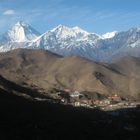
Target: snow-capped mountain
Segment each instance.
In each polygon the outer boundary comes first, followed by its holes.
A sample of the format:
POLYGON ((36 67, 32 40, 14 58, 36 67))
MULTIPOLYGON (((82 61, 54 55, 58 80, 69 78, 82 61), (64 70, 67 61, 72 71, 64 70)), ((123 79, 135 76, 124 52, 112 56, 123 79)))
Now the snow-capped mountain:
POLYGON ((140 54, 138 50, 140 50, 140 29, 138 28, 133 28, 127 31, 123 32, 116 32, 116 31, 104 34, 105 35, 99 35, 95 33, 90 33, 86 31, 85 31, 78 27, 74 27, 72 28, 61 25, 60 25, 55 28, 40 35, 38 32, 29 25, 23 22, 18 22, 12 27, 13 28, 3 35, 0 36, 0 52, 7 51, 18 48, 25 48, 40 49, 49 50, 56 53, 66 56, 70 56, 73 55, 85 57, 89 59, 100 61, 107 61, 111 58, 119 56, 120 57, 127 54, 133 55, 137 55, 140 54), (130 53, 136 49, 135 53, 130 53))
POLYGON ((41 48, 46 50, 46 49, 51 51, 65 56, 70 55, 76 55, 85 57, 91 59, 95 59, 95 55, 96 55, 93 48, 97 47, 96 46, 96 42, 102 38, 98 35, 94 33, 89 33, 77 27, 70 28, 62 25, 60 25, 55 28, 45 33, 32 42, 27 45, 31 48, 41 48))
POLYGON ((38 32, 29 25, 23 22, 24 21, 20 21, 18 22, 9 30, 4 34, 0 36, 0 51, 6 51, 14 49, 20 47, 24 47, 24 45, 28 42, 30 42, 35 39, 39 36, 40 36, 40 33, 38 32))

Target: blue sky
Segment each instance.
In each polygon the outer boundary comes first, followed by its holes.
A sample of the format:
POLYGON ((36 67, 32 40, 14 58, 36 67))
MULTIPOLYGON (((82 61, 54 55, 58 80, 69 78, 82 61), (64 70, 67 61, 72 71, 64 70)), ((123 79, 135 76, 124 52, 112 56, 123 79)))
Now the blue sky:
POLYGON ((140 27, 140 0, 0 0, 0 33, 4 32, 15 23, 20 20, 22 20, 28 23, 38 30, 42 33, 57 26, 57 25, 62 24, 70 27, 77 26, 78 26, 90 32, 95 32, 101 34, 112 31, 116 30, 118 31, 127 30, 132 27, 140 27))

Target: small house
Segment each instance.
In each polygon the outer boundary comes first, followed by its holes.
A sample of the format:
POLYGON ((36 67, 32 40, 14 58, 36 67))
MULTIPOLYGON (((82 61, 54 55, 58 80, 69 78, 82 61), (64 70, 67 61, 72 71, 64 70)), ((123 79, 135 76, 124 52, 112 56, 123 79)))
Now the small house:
POLYGON ((77 107, 81 105, 79 101, 77 101, 74 103, 74 107, 75 106, 77 107))

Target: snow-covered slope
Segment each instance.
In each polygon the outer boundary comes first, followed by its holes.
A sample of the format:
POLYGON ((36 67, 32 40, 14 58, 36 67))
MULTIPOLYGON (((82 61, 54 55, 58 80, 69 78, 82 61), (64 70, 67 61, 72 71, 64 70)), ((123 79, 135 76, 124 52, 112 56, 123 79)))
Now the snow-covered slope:
POLYGON ((114 37, 117 33, 117 31, 112 31, 114 32, 109 32, 102 35, 102 38, 105 39, 109 39, 114 37))
POLYGON ((127 54, 138 55, 137 53, 140 48, 140 29, 138 28, 133 28, 127 31, 123 32, 113 32, 107 33, 101 36, 95 33, 90 33, 81 29, 82 28, 76 27, 71 28, 61 25, 60 25, 53 29, 45 33, 40 35, 38 32, 29 25, 23 22, 18 22, 12 27, 13 28, 3 35, 0 36, 0 52, 7 51, 18 48, 25 48, 40 49, 49 50, 56 53, 66 56, 70 56, 73 55, 85 57, 89 59, 100 61, 107 61, 111 58, 118 56, 119 57, 127 54), (134 48, 136 50, 134 54, 130 52, 134 52, 134 48))

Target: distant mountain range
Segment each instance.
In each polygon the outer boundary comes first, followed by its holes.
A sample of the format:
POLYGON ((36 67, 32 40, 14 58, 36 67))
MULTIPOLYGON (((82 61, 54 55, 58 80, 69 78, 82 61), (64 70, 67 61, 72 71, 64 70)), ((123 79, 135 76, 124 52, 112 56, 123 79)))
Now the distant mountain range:
POLYGON ((131 28, 130 30, 123 32, 116 32, 116 31, 102 35, 99 35, 95 33, 90 33, 79 28, 80 27, 75 27, 71 28, 61 25, 60 25, 53 29, 43 34, 41 34, 30 26, 22 21, 21 21, 17 23, 14 26, 4 34, 0 35, 0 52, 4 52, 19 48, 40 49, 48 50, 57 54, 65 56, 79 56, 98 61, 111 61, 115 59, 117 59, 121 57, 130 55, 131 56, 140 56, 140 29, 138 28, 131 28))

